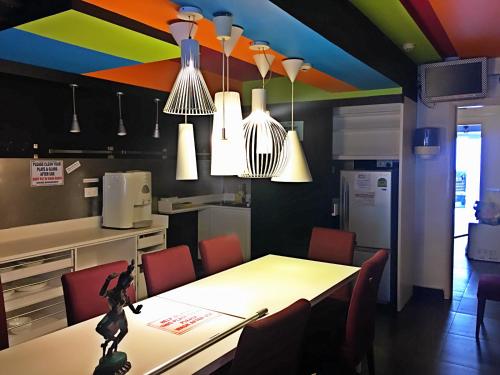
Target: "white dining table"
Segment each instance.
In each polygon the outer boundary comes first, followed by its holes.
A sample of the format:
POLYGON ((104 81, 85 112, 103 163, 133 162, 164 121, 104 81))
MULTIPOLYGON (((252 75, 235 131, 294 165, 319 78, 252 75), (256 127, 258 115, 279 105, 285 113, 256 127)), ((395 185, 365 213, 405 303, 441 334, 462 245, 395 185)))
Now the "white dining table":
MULTIPOLYGON (((128 374, 143 374, 192 349, 234 326, 263 308, 268 308, 270 314, 279 311, 300 298, 306 298, 314 304, 336 289, 352 281, 360 268, 271 255, 260 258, 140 302, 143 306, 141 314, 136 315, 127 310, 129 333, 119 345, 119 350, 126 352, 132 365, 128 374), (147 324, 159 319, 194 308, 217 312, 217 316, 180 335, 158 329, 147 324)), ((101 354, 101 338, 94 330, 101 316, 81 323, 13 347, 0 352, 0 373, 12 375, 31 374, 91 374, 97 364, 101 354)), ((233 357, 241 329, 167 371, 166 374, 197 374, 209 373, 226 363, 233 357)))

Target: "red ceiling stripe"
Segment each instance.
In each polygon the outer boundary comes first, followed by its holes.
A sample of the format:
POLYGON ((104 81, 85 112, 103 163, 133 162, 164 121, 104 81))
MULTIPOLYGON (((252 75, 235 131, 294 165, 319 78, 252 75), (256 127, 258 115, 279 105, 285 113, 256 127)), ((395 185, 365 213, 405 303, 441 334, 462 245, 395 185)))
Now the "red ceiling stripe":
POLYGON ((400 1, 417 24, 442 57, 449 57, 458 55, 447 34, 428 0, 400 0, 400 1))

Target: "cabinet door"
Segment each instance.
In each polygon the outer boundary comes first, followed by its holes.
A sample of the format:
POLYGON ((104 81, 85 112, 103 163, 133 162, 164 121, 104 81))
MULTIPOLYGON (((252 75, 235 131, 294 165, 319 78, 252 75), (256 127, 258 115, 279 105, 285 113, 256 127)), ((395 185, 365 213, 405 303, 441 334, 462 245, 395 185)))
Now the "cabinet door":
POLYGON ((200 212, 199 221, 199 226, 198 235, 200 240, 233 233, 237 234, 240 240, 244 259, 246 261, 250 260, 251 248, 251 236, 250 229, 251 222, 250 209, 246 208, 224 207, 211 207, 208 209, 200 212))

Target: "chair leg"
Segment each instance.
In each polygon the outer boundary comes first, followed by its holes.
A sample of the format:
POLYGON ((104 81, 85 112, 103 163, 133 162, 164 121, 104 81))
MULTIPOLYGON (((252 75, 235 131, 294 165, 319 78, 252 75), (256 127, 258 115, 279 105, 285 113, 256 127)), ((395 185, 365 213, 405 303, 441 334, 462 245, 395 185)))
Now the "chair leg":
POLYGON ((369 347, 367 354, 367 361, 368 371, 369 375, 375 375, 374 356, 374 352, 373 345, 372 343, 369 347))
POLYGON ((484 313, 486 301, 486 299, 482 298, 478 298, 477 312, 476 325, 476 334, 475 332, 476 339, 480 339, 479 338, 480 327, 483 322, 484 313))

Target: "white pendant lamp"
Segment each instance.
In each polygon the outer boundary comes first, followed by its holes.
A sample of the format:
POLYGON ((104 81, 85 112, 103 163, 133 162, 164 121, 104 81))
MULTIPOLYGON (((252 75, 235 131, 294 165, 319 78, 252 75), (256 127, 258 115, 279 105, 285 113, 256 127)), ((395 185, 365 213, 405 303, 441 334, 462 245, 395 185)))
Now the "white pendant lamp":
POLYGON ((232 15, 227 12, 219 12, 214 14, 213 20, 216 26, 217 39, 221 41, 223 50, 222 59, 222 92, 215 93, 215 105, 217 110, 214 115, 211 140, 212 144, 211 153, 211 175, 222 176, 238 175, 243 172, 245 159, 243 135, 242 116, 240 96, 238 92, 228 91, 229 87, 229 56, 232 49, 225 49, 225 44, 230 41, 234 47, 239 36, 241 36, 242 29, 232 27, 232 15))
MULTIPOLYGON (((175 28, 171 31, 179 39, 185 37, 186 30, 188 33, 188 37, 181 40, 180 44, 181 48, 181 68, 170 93, 163 111, 170 114, 187 115, 206 115, 213 114, 216 109, 204 79, 200 70, 200 62, 199 43, 193 39, 193 28, 187 27, 188 25, 179 26, 179 29, 175 29, 177 23, 170 23, 175 28)), ((181 7, 178 16, 181 18, 190 22, 194 22, 202 18, 201 10, 195 7, 181 7)))
POLYGON ((262 77, 263 87, 259 89, 252 89, 252 111, 248 117, 243 120, 244 141, 245 149, 245 170, 238 176, 244 178, 269 178, 279 175, 285 164, 287 159, 287 150, 285 142, 286 132, 282 125, 270 116, 268 111, 266 111, 266 92, 264 88, 265 82, 265 78, 271 66, 273 59, 272 55, 268 55, 264 52, 270 48, 268 42, 254 42, 249 48, 261 52, 260 54, 254 56, 256 64, 262 77))
POLYGON ((72 89, 73 110, 73 115, 70 130, 71 133, 80 133, 80 128, 78 118, 76 112, 76 108, 75 89, 79 86, 76 84, 69 84, 72 89))
POLYGON ((312 179, 306 158, 300 143, 299 137, 294 127, 294 82, 299 71, 304 64, 303 59, 297 58, 290 58, 282 61, 283 66, 292 84, 291 117, 292 130, 287 132, 286 141, 288 152, 288 158, 284 167, 280 174, 271 180, 275 182, 294 182, 298 183, 303 182, 311 182, 312 179))
POLYGON ((119 109, 119 124, 117 134, 119 136, 126 136, 127 134, 126 127, 125 129, 124 122, 122 116, 122 110, 121 101, 121 97, 125 94, 122 92, 117 92, 118 101, 119 109))
POLYGON ((179 124, 178 131, 177 157, 176 174, 176 180, 198 180, 196 154, 194 137, 193 124, 187 122, 187 118, 184 123, 179 124))
POLYGON ((156 115, 156 120, 154 129, 153 138, 158 139, 160 138, 159 124, 158 113, 158 104, 160 100, 159 98, 155 98, 154 100, 156 109, 155 113, 156 115))

